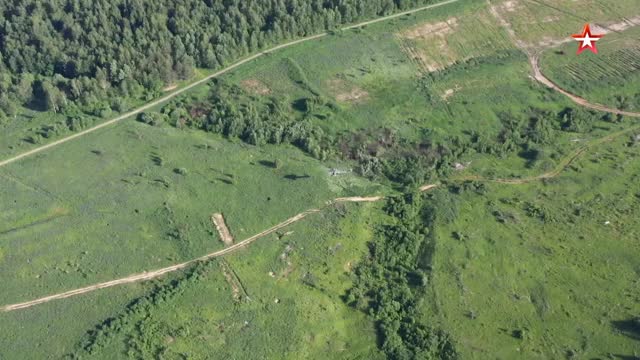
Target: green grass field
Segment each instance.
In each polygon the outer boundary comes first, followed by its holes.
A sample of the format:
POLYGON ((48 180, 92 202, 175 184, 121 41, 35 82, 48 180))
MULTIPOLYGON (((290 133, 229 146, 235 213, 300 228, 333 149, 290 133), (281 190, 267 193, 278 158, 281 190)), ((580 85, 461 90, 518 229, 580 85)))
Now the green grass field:
POLYGON ((103 346, 96 349, 90 357, 109 359, 128 352, 139 357, 179 358, 183 356, 198 358, 235 358, 239 359, 270 358, 353 358, 355 353, 360 358, 378 358, 373 327, 363 314, 354 311, 345 305, 339 295, 350 286, 349 266, 363 255, 363 246, 371 237, 365 221, 370 218, 370 208, 356 205, 329 211, 290 227, 293 233, 282 238, 271 236, 255 246, 231 256, 225 260, 228 267, 237 277, 237 286, 241 287, 239 300, 233 300, 233 286, 225 279, 219 263, 210 264, 205 276, 179 295, 170 298, 156 307, 152 316, 130 316, 129 324, 119 331, 103 346))
POLYGON ((1 170, 3 182, 2 225, 2 268, 5 290, 0 297, 3 303, 20 301, 58 291, 168 265, 200 256, 223 247, 209 217, 215 212, 222 212, 237 239, 246 238, 299 212, 321 204, 343 192, 338 184, 331 190, 327 168, 293 149, 271 147, 255 148, 196 133, 151 127, 139 123, 127 122, 102 132, 91 141, 71 142, 53 151, 1 170), (274 169, 268 164, 278 158, 284 163, 280 169, 274 169), (176 168, 188 171, 186 175, 178 174, 176 168), (285 176, 300 176, 296 181, 285 176))
POLYGON ((640 211, 639 189, 637 182, 639 146, 629 146, 629 137, 625 136, 588 154, 556 179, 524 185, 491 184, 482 195, 468 191, 459 196, 459 217, 454 223, 438 226, 434 278, 431 288, 432 298, 424 305, 431 319, 441 323, 457 339, 464 358, 565 358, 606 358, 612 354, 619 356, 637 356, 638 340, 622 324, 638 314, 638 244, 636 235, 640 229, 637 219, 640 211))
MULTIPOLYGON (((163 123, 153 127, 130 119, 0 169, 0 305, 16 303, 190 260, 223 248, 210 216, 220 211, 237 242, 305 210, 324 206, 328 200, 341 196, 398 195, 390 181, 350 174, 329 177, 329 168, 350 169, 358 164, 337 152, 325 160, 317 160, 290 144, 251 146, 237 139, 163 123)), ((638 343, 627 323, 638 315, 638 193, 638 146, 631 132, 595 147, 557 178, 523 185, 485 183, 485 191, 450 194, 458 219, 434 226, 436 249, 428 286, 415 317, 449 332, 462 358, 600 358, 637 355, 638 343)), ((430 180, 458 185, 461 177, 522 178, 551 171, 578 149, 604 136, 634 125, 629 121, 613 122, 596 113, 581 132, 570 129, 559 114, 576 105, 532 80, 526 55, 512 44, 485 2, 464 1, 357 30, 345 31, 267 55, 222 77, 225 82, 238 85, 251 95, 246 102, 277 98, 294 119, 307 119, 334 138, 361 138, 374 143, 380 129, 391 129, 406 157, 432 143, 449 145, 478 137, 499 144, 513 138, 523 141, 499 155, 471 147, 451 160, 468 164, 466 170, 430 180), (328 105, 306 115, 296 107, 300 100, 316 96, 327 100, 328 105), (529 136, 542 114, 548 122, 544 142, 529 136), (442 69, 430 73, 428 60, 442 69), (423 30, 435 26, 440 35, 423 30)), ((383 359, 378 332, 370 316, 346 305, 343 297, 353 284, 354 270, 367 256, 376 227, 388 220, 380 204, 332 206, 229 256, 149 282, 108 289, 0 315, 0 328, 9 336, 0 336, 0 359, 62 358, 69 354, 92 358, 297 359, 306 358, 383 359), (92 354, 84 352, 93 341, 92 354)), ((568 90, 593 101, 609 103, 612 94, 632 97, 636 80, 629 58, 637 29, 629 29, 598 44, 604 57, 574 56, 574 43, 544 53, 543 72, 568 90), (570 71, 583 64, 593 76, 582 78, 570 71), (619 71, 605 77, 607 67, 619 71)), ((0 160, 34 146, 21 140, 42 125, 64 120, 36 113, 30 124, 8 123, 0 137, 0 160)), ((521 1, 515 3, 536 16, 557 16, 536 35, 563 31, 582 21, 552 7, 521 1)), ((633 9, 632 1, 622 1, 598 14, 605 22, 633 9)), ((526 24, 525 16, 497 3, 520 37, 526 24)), ((210 94, 210 85, 202 85, 180 98, 184 103, 199 104, 210 94)), ((571 10, 576 3, 564 0, 561 5, 571 10)))
POLYGON ((640 91, 638 90, 640 82, 640 27, 633 27, 619 32, 607 34, 604 38, 597 43, 599 54, 597 55, 587 51, 579 56, 575 55, 576 44, 570 43, 554 49, 547 50, 543 55, 541 64, 547 75, 564 88, 588 100, 626 110, 637 112, 640 108, 640 91))

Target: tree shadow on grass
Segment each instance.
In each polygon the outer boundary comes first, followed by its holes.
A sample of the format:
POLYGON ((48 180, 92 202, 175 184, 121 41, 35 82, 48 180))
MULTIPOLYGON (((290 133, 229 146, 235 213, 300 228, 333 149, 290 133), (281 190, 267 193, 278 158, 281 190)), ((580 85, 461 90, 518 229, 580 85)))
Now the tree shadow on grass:
POLYGON ((310 178, 310 176, 305 174, 306 175, 302 175, 288 174, 283 177, 289 180, 294 180, 305 179, 310 178))
POLYGON ((624 320, 613 321, 611 322, 615 329, 616 329, 623 334, 635 340, 640 341, 640 316, 639 318, 635 318, 624 320))
POLYGON ((263 166, 270 168, 276 168, 276 163, 275 161, 261 160, 258 163, 263 166))
POLYGON ((639 357, 632 355, 628 355, 612 354, 613 357, 620 360, 640 360, 640 357, 639 357))

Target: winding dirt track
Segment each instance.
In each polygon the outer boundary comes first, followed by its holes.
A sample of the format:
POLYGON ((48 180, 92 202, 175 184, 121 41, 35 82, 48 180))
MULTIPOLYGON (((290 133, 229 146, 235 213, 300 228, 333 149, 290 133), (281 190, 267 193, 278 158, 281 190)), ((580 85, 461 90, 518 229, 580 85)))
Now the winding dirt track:
MULTIPOLYGON (((640 117, 640 113, 630 112, 608 107, 600 104, 591 103, 587 100, 569 92, 563 89, 544 75, 539 65, 539 55, 540 51, 544 50, 530 45, 519 39, 511 24, 503 17, 493 4, 491 0, 487 0, 490 12, 494 16, 498 22, 505 30, 507 34, 516 47, 523 51, 528 57, 532 70, 534 79, 544 85, 564 95, 577 104, 584 107, 604 112, 633 117, 640 117)), ((567 40, 558 42, 554 45, 547 47, 552 48, 568 41, 572 41, 572 38, 567 40)))
POLYGON ((584 107, 599 111, 632 117, 640 117, 640 113, 625 111, 608 107, 603 105, 591 103, 585 99, 571 93, 561 88, 543 74, 539 65, 539 55, 526 51, 533 71, 533 76, 535 80, 556 91, 564 95, 577 104, 584 107))
MULTIPOLYGON (((168 273, 183 269, 197 262, 211 259, 231 253, 247 246, 259 239, 293 223, 301 220, 307 216, 322 211, 322 209, 310 209, 294 216, 270 228, 226 248, 192 260, 154 271, 131 275, 124 278, 101 283, 57 294, 26 302, 0 307, 0 312, 7 312, 26 308, 52 301, 66 298, 106 288, 124 284, 153 279, 168 273)), ((327 32, 294 41, 275 47, 269 50, 252 56, 175 92, 135 110, 92 128, 32 150, 7 160, 0 162, 0 167, 97 130, 134 115, 163 102, 191 88, 229 71, 243 64, 259 57, 269 52, 299 43, 326 36, 327 32)), ((556 177, 584 153, 591 148, 630 132, 640 129, 639 125, 606 136, 596 140, 572 153, 553 170, 538 176, 518 179, 492 179, 475 176, 470 176, 450 180, 455 181, 473 180, 508 184, 521 184, 556 177)), ((640 113, 629 112, 610 108, 602 105, 590 103, 586 100, 564 90, 543 75, 538 64, 538 55, 522 47, 522 42, 515 38, 515 34, 511 29, 507 29, 516 44, 526 52, 529 58, 535 80, 566 96, 579 105, 596 110, 634 117, 640 117, 640 113)), ((460 0, 451 0, 347 27, 342 30, 351 29, 455 2, 460 0)), ((336 203, 351 202, 374 202, 382 200, 384 196, 373 196, 369 197, 352 197, 338 198, 327 202, 327 207, 336 203)), ((429 184, 419 187, 420 192, 428 191, 439 186, 439 184, 429 184)), ((497 18, 503 23, 503 19, 497 18)))
MULTIPOLYGON (((182 269, 198 261, 202 261, 225 255, 247 246, 258 239, 300 220, 310 214, 322 211, 318 209, 311 209, 297 215, 273 227, 224 249, 187 262, 154 271, 131 275, 127 277, 61 293, 22 303, 4 306, 0 307, 0 312, 7 312, 30 307, 51 301, 70 297, 114 286, 152 279, 167 273, 182 269)), ((26 152, 0 162, 0 168, 22 159, 78 138, 136 115, 146 110, 169 100, 190 89, 222 75, 242 65, 272 52, 301 43, 327 36, 327 32, 292 41, 253 55, 235 63, 217 72, 136 109, 93 127, 26 152)), ((396 18, 460 1, 458 0, 448 0, 439 3, 426 6, 345 27, 341 30, 349 30, 396 18)), ((339 198, 329 202, 328 205, 340 202, 371 202, 380 200, 384 197, 354 197, 350 198, 339 198)))

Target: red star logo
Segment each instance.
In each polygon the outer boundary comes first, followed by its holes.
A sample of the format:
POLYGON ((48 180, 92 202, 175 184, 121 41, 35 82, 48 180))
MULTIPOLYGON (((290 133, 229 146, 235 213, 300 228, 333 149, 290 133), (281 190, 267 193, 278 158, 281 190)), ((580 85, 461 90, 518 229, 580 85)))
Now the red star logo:
POLYGON ((592 51, 593 53, 598 54, 598 51, 596 46, 596 42, 605 35, 603 34, 592 34, 590 29, 590 25, 586 24, 582 33, 583 34, 575 34, 571 36, 580 43, 577 53, 579 56, 584 50, 588 49, 592 51))

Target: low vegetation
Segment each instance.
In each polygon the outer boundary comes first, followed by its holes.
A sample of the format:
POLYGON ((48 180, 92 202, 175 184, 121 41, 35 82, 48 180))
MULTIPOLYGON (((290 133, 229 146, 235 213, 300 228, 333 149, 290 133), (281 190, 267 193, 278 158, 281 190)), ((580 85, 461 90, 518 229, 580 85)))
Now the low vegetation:
MULTIPOLYGON (((312 207, 323 210, 229 255, 147 283, 109 289, 0 315, 1 328, 16 329, 0 340, 0 358, 190 358, 377 359, 594 358, 636 356, 637 330, 637 234, 639 133, 629 119, 584 109, 532 80, 527 55, 510 41, 509 26, 520 36, 526 13, 555 16, 531 26, 533 37, 561 28, 576 2, 463 1, 351 31, 333 31, 330 36, 274 52, 136 117, 0 169, 0 250, 1 304, 16 303, 189 260, 223 248, 210 216, 222 213, 235 243, 312 207), (336 197, 381 195, 386 199, 367 204, 326 204, 336 197), (420 185, 441 184, 417 194, 420 185), (65 319, 53 321, 50 314, 63 314, 65 319)), ((350 1, 343 2, 207 2, 171 4, 69 4, 53 11, 40 4, 5 4, 0 14, 1 56, 0 107, 5 114, 0 153, 11 153, 84 128, 110 114, 159 95, 163 88, 184 79, 205 76, 194 67, 220 68, 231 61, 272 44, 428 2, 350 1), (108 43, 116 28, 93 26, 100 7, 114 18, 152 19, 144 22, 104 22, 122 27, 122 46, 108 43), (20 42, 6 26, 25 27, 27 17, 40 20, 40 28, 12 53, 6 46, 20 42), (43 104, 16 97, 35 95, 43 104), (78 81, 83 95, 71 96, 78 81), (78 25, 91 31, 76 35, 78 25)), ((623 109, 634 110, 636 76, 630 50, 613 47, 628 40, 629 29, 607 36, 621 41, 602 46, 603 57, 569 57, 569 45, 544 52, 544 73, 578 95, 604 102, 623 97, 623 109), (578 62, 585 67, 589 80, 571 70, 578 62), (618 61, 605 54, 622 54, 618 61)), ((623 1, 593 14, 609 22, 632 2, 623 1)))

